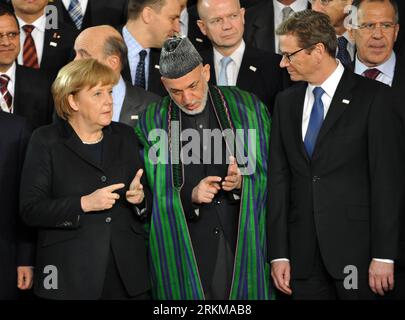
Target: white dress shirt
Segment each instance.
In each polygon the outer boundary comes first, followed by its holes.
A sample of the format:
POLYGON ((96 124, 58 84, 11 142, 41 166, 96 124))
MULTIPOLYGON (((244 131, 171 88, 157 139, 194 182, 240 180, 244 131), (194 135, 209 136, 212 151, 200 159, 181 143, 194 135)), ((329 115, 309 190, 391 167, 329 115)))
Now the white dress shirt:
MULTIPOLYGON (((337 59, 338 65, 334 71, 320 86, 325 92, 322 97, 322 101, 324 106, 324 120, 326 116, 331 104, 332 100, 342 76, 344 72, 344 68, 342 64, 337 59)), ((304 104, 302 123, 302 139, 304 140, 306 132, 308 128, 309 120, 312 109, 314 102, 314 98, 313 91, 316 86, 308 83, 305 97, 304 104)), ((387 259, 373 258, 373 260, 381 262, 390 263, 394 263, 394 261, 387 259)), ((279 259, 275 259, 271 261, 272 263, 278 261, 290 261, 284 257, 279 259)))
POLYGON ((369 67, 363 64, 359 59, 357 55, 356 54, 355 70, 354 72, 359 75, 363 75, 364 71, 368 70, 366 69, 374 68, 378 69, 381 73, 379 74, 375 80, 379 81, 387 85, 392 86, 392 83, 394 78, 396 62, 396 56, 394 52, 393 51, 390 57, 387 61, 380 65, 375 67, 369 67))
POLYGON ((34 41, 37 55, 38 63, 40 66, 42 59, 43 51, 45 35, 46 19, 45 15, 43 15, 32 23, 27 23, 21 19, 22 18, 17 17, 20 27, 20 41, 21 49, 17 59, 19 65, 23 65, 23 52, 24 42, 26 38, 25 30, 23 30, 23 26, 27 25, 32 25, 35 27, 31 34, 34 41))
POLYGON ((8 91, 12 97, 12 106, 9 110, 3 96, 0 93, 0 105, 2 110, 9 113, 13 113, 14 98, 15 86, 16 63, 14 62, 12 66, 4 73, 0 73, 0 74, 4 74, 8 76, 10 79, 8 83, 7 88, 8 91))
POLYGON ((185 36, 189 36, 188 35, 189 15, 187 9, 187 7, 185 7, 182 11, 180 15, 180 26, 181 34, 185 36))
POLYGON ((123 79, 121 75, 120 78, 117 84, 113 87, 112 91, 113 105, 113 114, 112 121, 119 122, 120 115, 125 97, 126 93, 126 85, 124 80, 123 79))
MULTIPOLYGON (((84 16, 87 8, 88 2, 88 0, 79 0, 79 2, 81 6, 83 16, 84 16)), ((63 4, 67 11, 68 11, 68 10, 71 0, 62 0, 63 4)))
MULTIPOLYGON (((308 0, 297 0, 290 5, 286 6, 281 3, 277 0, 273 0, 274 14, 274 31, 276 31, 277 27, 281 24, 282 20, 282 11, 284 7, 289 7, 295 12, 303 11, 303 10, 307 9, 308 5, 308 0)), ((279 52, 279 38, 275 33, 275 53, 279 52)))
MULTIPOLYGON (((239 71, 242 61, 245 49, 245 43, 243 39, 240 45, 230 56, 232 60, 229 64, 227 68, 227 77, 229 86, 235 86, 237 81, 239 71)), ((221 71, 221 60, 224 56, 220 53, 214 48, 214 63, 216 78, 216 83, 218 83, 220 71, 221 71)))

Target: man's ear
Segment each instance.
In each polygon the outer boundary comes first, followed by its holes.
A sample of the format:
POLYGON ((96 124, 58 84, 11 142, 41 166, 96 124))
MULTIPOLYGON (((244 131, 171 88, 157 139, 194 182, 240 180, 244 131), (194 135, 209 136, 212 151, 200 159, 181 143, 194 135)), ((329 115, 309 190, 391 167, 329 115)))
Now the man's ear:
POLYGON ((70 94, 68 97, 68 102, 70 106, 74 111, 78 111, 79 109, 78 105, 77 104, 73 94, 70 94))
POLYGON ((200 30, 203 34, 204 35, 206 36, 207 34, 206 30, 206 26, 203 20, 197 20, 197 24, 200 30))
POLYGON ((203 74, 204 78, 208 83, 210 79, 210 66, 209 64, 205 64, 203 67, 203 74))
POLYGON ((142 11, 141 14, 142 19, 146 25, 152 22, 153 18, 154 11, 153 10, 151 7, 146 6, 142 11))
POLYGON ((106 60, 108 66, 115 71, 119 71, 121 67, 121 63, 120 58, 116 55, 111 55, 107 57, 106 60))
POLYGON ((244 25, 245 23, 245 8, 241 8, 240 11, 243 23, 244 25))

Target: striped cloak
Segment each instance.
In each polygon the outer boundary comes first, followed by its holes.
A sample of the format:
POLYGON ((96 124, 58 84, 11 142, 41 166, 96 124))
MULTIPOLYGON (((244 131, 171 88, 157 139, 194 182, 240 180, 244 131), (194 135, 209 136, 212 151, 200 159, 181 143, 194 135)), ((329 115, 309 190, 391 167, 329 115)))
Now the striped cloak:
MULTIPOLYGON (((170 126, 179 116, 179 109, 168 96, 157 103, 151 104, 140 119, 135 130, 144 148, 143 154, 148 182, 153 194, 153 199, 149 238, 149 254, 150 260, 153 298, 163 300, 193 300, 204 299, 204 294, 180 196, 183 176, 182 164, 174 163, 172 142, 179 139, 170 126), (162 162, 151 161, 153 154, 156 154, 162 162), (167 138, 160 136, 155 132, 167 132, 167 138), (156 149, 158 145, 163 148, 156 149)), ((267 185, 270 129, 270 119, 266 106, 255 96, 234 87, 221 87, 209 86, 209 92, 221 129, 231 128, 245 143, 244 155, 248 157, 250 163, 255 163, 256 167, 253 174, 243 176, 238 232, 230 299, 245 300, 245 299, 262 300, 271 299, 269 264, 267 263, 266 236, 267 203, 268 193, 267 185), (255 129, 254 134, 249 136, 247 129, 255 129), (255 143, 256 150, 248 150, 255 143)))

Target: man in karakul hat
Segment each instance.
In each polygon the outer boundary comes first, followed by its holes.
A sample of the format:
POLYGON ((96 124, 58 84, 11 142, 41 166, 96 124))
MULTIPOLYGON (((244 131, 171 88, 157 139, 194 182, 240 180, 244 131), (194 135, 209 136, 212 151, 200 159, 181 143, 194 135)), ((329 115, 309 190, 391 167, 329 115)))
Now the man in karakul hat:
POLYGON ((269 267, 266 251, 266 226, 268 202, 267 184, 270 120, 266 106, 254 95, 234 87, 219 87, 208 85, 210 65, 203 65, 201 57, 188 39, 184 37, 174 37, 164 43, 160 59, 160 70, 162 82, 170 95, 149 106, 139 121, 136 131, 144 147, 144 155, 147 177, 154 194, 150 231, 150 253, 154 299, 270 299, 269 267))

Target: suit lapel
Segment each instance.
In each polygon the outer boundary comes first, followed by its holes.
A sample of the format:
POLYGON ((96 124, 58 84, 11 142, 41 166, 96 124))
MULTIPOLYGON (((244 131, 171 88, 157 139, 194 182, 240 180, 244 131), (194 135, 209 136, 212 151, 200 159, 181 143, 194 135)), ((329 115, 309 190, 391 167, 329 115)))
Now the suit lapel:
POLYGON ((346 110, 352 98, 352 89, 355 84, 355 79, 351 71, 345 70, 336 90, 327 114, 324 121, 319 133, 314 151, 314 155, 316 153, 320 143, 325 136, 346 110))
POLYGON ((124 99, 122 107, 119 118, 119 122, 127 123, 128 122, 123 120, 127 119, 126 120, 130 119, 131 116, 135 116, 139 115, 133 113, 140 109, 140 106, 137 97, 134 91, 130 90, 129 89, 130 84, 126 82, 125 81, 126 90, 124 99))
POLYGON ((302 83, 297 89, 297 92, 294 92, 290 106, 292 110, 291 114, 293 115, 293 130, 294 130, 293 134, 298 145, 298 149, 306 160, 309 161, 309 159, 303 142, 302 131, 302 121, 304 105, 307 86, 306 83, 302 83))

